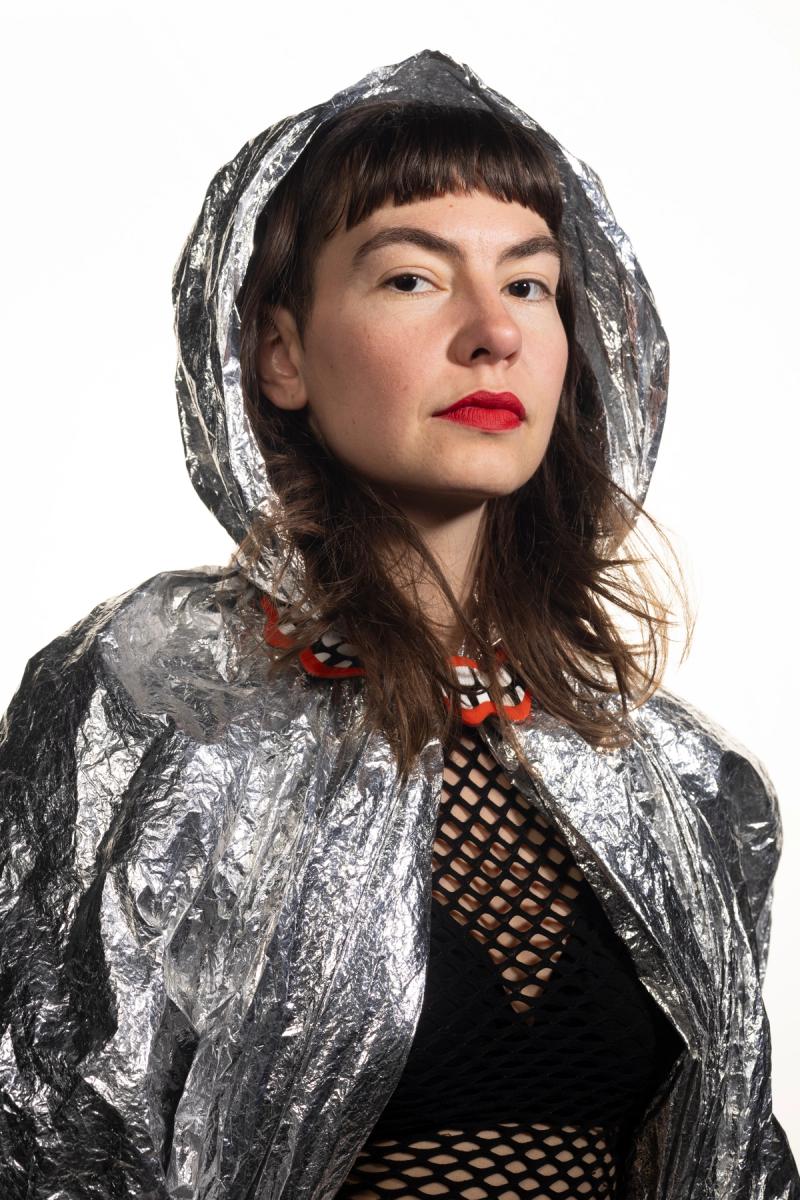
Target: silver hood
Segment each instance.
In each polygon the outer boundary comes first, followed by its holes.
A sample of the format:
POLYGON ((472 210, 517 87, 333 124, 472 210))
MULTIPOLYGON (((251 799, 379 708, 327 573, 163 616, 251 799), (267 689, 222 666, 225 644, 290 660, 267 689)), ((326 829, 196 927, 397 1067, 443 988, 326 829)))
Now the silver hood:
MULTIPOLYGON (((0 729, 0 1195, 29 1200, 327 1200, 334 1196, 400 1078, 419 1016, 428 954, 431 850, 442 777, 442 746, 432 740, 402 787, 384 737, 356 732, 362 696, 352 680, 313 680, 303 671, 276 681, 266 676, 259 588, 273 586, 271 552, 247 576, 238 564, 164 572, 99 605, 30 659, 0 729)), ((635 714, 635 742, 625 750, 599 753, 568 727, 536 710, 517 729, 535 776, 522 769, 491 722, 480 733, 519 789, 558 824, 649 991, 675 1026, 686 1047, 637 1128, 625 1200, 797 1200, 800 1178, 771 1099, 770 1033, 762 995, 782 822, 765 767, 727 731, 664 689, 635 714)), ((326 102, 280 122, 249 143, 214 177, 174 275, 178 399, 188 470, 199 495, 238 543, 255 515, 277 503, 242 406, 235 299, 245 273, 257 215, 322 120, 366 98, 389 94, 493 107, 534 128, 535 121, 447 55, 426 50, 372 73, 326 102)), ((604 396, 613 477, 641 501, 652 472, 664 419, 669 351, 646 280, 593 172, 545 134, 559 165, 567 204, 563 230, 580 277, 577 331, 604 396)))
MULTIPOLYGON (((567 151, 532 118, 482 82, 469 68, 436 51, 423 51, 399 63, 378 69, 326 102, 276 124, 251 141, 212 179, 200 214, 175 271, 173 293, 179 353, 176 382, 182 432, 190 476, 198 494, 238 544, 258 512, 271 512, 277 501, 244 411, 238 354, 240 330, 235 302, 249 262, 256 220, 275 188, 312 138, 317 127, 334 113, 376 96, 425 99, 496 110, 539 132, 559 166, 566 208, 560 236, 567 246, 581 287, 576 288, 576 334, 591 364, 603 398, 610 453, 609 467, 614 480, 641 503, 644 499, 654 466, 665 415, 669 357, 668 344, 648 286, 624 232, 617 226, 597 174, 567 151)), ((266 554, 264 565, 248 572, 254 580, 272 586, 275 559, 266 554)))

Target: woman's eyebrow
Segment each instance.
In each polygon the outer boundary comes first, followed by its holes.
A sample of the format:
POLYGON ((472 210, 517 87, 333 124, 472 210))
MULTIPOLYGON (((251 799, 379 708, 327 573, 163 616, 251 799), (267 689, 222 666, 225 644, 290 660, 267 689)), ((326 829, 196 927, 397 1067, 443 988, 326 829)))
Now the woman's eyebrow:
MULTIPOLYGON (((459 244, 441 236, 415 226, 393 226, 382 229, 370 237, 357 248, 351 260, 351 273, 356 273, 370 253, 385 246, 400 243, 410 243, 432 252, 441 254, 461 264, 465 262, 465 253, 459 244)), ((550 235, 535 235, 506 247, 498 257, 498 265, 511 260, 524 258, 540 253, 548 253, 561 260, 562 252, 560 243, 550 235)))

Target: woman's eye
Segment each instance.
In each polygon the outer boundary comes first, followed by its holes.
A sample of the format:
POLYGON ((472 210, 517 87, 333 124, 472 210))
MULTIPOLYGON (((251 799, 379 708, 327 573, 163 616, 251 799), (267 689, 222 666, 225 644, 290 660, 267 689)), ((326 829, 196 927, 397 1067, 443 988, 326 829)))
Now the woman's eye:
MULTIPOLYGON (((415 274, 406 273, 392 277, 384 282, 383 286, 388 288, 388 286, 400 282, 405 283, 417 281, 425 283, 430 282, 415 274)), ((407 287, 402 287, 398 289, 406 294, 417 294, 407 287)))
MULTIPOLYGON (((548 286, 540 280, 529 278, 515 281, 507 286, 512 287, 521 287, 532 286, 539 289, 541 294, 537 297, 533 297, 540 299, 544 297, 549 297, 553 294, 548 286)), ((527 299, 531 296, 525 295, 518 298, 527 299)))

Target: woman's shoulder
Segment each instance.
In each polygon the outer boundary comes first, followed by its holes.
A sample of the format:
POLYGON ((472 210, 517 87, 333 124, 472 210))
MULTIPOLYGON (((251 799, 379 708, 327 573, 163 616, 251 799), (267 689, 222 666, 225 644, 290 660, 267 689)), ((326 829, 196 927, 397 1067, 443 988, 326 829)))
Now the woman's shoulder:
POLYGON ((686 787, 697 797, 711 798, 732 790, 741 795, 754 791, 774 800, 775 790, 765 765, 743 742, 719 721, 686 699, 665 688, 660 688, 647 702, 632 713, 633 723, 640 736, 658 748, 686 787))
POLYGON ((765 971, 770 929, 772 888, 783 845, 782 819, 776 790, 765 764, 725 726, 684 698, 662 687, 632 715, 634 726, 651 756, 677 779, 682 793, 712 829, 730 867, 731 875, 753 938, 761 973, 765 971))
POLYGON ((259 640, 263 635, 263 614, 256 604, 257 589, 234 566, 204 566, 158 572, 123 592, 100 601, 89 612, 31 656, 5 714, 0 735, 9 733, 9 723, 27 713, 32 726, 34 713, 71 710, 77 717, 95 707, 118 721, 173 722, 195 733, 210 732, 234 701, 253 686, 253 667, 263 663, 259 640))

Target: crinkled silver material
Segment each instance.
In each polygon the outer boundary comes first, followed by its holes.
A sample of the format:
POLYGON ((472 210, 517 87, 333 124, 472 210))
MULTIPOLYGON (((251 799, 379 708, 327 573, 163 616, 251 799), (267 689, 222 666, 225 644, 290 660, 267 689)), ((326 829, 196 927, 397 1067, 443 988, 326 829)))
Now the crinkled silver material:
MULTIPOLYGON (((238 565, 163 572, 98 607, 31 658, 1 728, 0 1196, 32 1200, 306 1200, 333 1198, 401 1076, 422 1002, 429 939, 430 863, 443 766, 440 742, 430 742, 403 787, 383 735, 357 733, 362 697, 354 680, 267 679, 258 586, 272 583, 267 555, 248 578, 238 565)), ((569 727, 537 710, 517 727, 535 776, 523 769, 491 721, 477 728, 518 789, 556 821, 629 952, 643 983, 673 1022, 686 1047, 639 1124, 624 1200, 786 1200, 800 1196, 800 1179, 782 1127, 772 1112, 769 1026, 762 997, 781 824, 775 792, 764 766, 717 724, 664 689, 634 715, 636 738, 629 749, 599 753, 569 727)), ((375 95, 420 96, 493 107, 536 129, 532 119, 447 55, 426 50, 385 68, 249 142, 215 177, 175 273, 178 396, 188 468, 197 492, 238 542, 256 511, 277 503, 242 407, 234 298, 247 266, 256 216, 326 116, 375 95)), ((592 171, 548 138, 560 167, 567 203, 564 233, 580 267, 579 331, 605 398, 613 476, 641 500, 646 492, 663 426, 669 352, 647 283, 592 171)))

